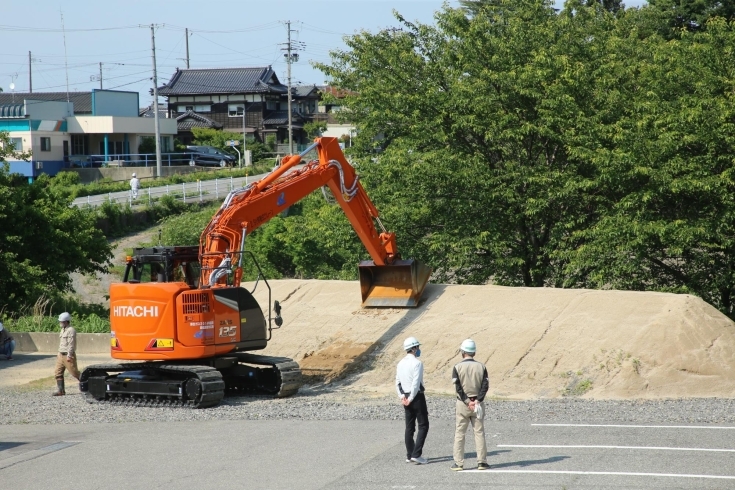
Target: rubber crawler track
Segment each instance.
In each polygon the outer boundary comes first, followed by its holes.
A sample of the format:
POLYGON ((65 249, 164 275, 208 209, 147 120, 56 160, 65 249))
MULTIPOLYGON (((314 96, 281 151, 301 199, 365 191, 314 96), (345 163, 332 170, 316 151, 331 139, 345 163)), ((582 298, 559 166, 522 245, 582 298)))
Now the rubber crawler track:
POLYGON ((188 378, 197 378, 201 384, 201 390, 199 396, 194 400, 171 396, 157 395, 109 395, 103 400, 97 400, 87 391, 84 396, 89 403, 106 403, 135 406, 156 407, 172 407, 205 408, 217 405, 224 396, 225 383, 222 379, 221 373, 212 367, 199 365, 168 365, 164 363, 157 363, 150 362, 142 363, 99 364, 87 367, 82 374, 79 381, 84 382, 97 373, 104 372, 110 374, 145 369, 186 376, 188 378))

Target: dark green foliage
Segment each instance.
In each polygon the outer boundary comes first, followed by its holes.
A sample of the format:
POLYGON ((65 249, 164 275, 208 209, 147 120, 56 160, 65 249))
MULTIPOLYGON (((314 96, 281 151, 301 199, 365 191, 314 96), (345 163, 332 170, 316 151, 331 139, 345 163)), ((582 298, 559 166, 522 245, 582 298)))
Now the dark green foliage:
POLYGON ((735 1, 731 0, 648 0, 648 7, 662 14, 662 19, 670 30, 666 33, 668 37, 675 36, 675 30, 684 29, 695 32, 705 29, 707 21, 715 17, 721 17, 726 20, 731 20, 735 18, 735 1))
POLYGON ((147 154, 156 153, 155 137, 149 137, 141 137, 141 143, 139 144, 138 153, 143 154, 147 154))
POLYGON ((341 101, 360 131, 354 150, 363 182, 389 228, 396 231, 402 255, 419 257, 434 267, 436 281, 536 286, 607 287, 696 293, 732 316, 735 273, 733 174, 735 149, 735 38, 733 25, 711 17, 704 32, 659 36, 670 27, 659 9, 617 10, 617 4, 570 0, 558 14, 549 2, 532 0, 494 0, 462 3, 471 10, 446 8, 436 14, 435 26, 415 25, 397 16, 403 29, 358 34, 347 39, 348 50, 333 52, 331 65, 319 65, 335 86, 349 95, 341 101), (383 150, 377 157, 373 149, 377 141, 383 150))
MULTIPOLYGON (((71 198, 51 186, 49 176, 41 175, 31 185, 24 180, 13 178, 7 171, 7 166, 0 167, 0 261, 0 296, 3 310, 11 314, 34 302, 38 297, 56 292, 71 290, 71 272, 92 273, 105 270, 111 255, 110 248, 102 232, 96 226, 96 219, 93 213, 71 206, 71 198)), ((6 150, 2 149, 8 141, 8 132, 0 132, 0 160, 4 162, 6 150)))

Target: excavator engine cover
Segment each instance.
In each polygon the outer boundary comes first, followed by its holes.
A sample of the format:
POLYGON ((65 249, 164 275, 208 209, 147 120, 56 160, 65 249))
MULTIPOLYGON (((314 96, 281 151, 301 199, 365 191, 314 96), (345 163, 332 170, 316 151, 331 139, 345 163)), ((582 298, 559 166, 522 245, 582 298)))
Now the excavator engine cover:
POLYGON ((393 264, 380 266, 375 265, 373 261, 362 261, 359 265, 359 275, 363 307, 417 307, 421 296, 431 273, 431 268, 416 260, 396 260, 393 264))

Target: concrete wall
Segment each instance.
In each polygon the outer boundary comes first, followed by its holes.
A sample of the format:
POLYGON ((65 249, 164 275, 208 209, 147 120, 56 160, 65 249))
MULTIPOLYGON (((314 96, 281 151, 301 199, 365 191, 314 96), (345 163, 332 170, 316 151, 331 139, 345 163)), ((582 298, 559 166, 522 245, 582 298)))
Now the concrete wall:
MULTIPOLYGON (((81 183, 86 184, 108 178, 114 181, 128 181, 131 177, 132 172, 136 172, 139 179, 150 179, 154 177, 156 173, 156 168, 154 163, 153 166, 147 167, 102 168, 72 168, 63 170, 79 173, 81 183)), ((162 176, 166 177, 177 174, 184 174, 205 171, 201 168, 186 166, 162 166, 162 176)))
MULTIPOLYGON (((12 332, 12 336, 16 343, 16 352, 44 352, 53 353, 58 352, 59 342, 59 333, 44 333, 40 332, 24 333, 12 332)), ((82 354, 95 353, 110 353, 110 333, 102 334, 77 334, 77 352, 82 354)))
POLYGON ((138 117, 139 105, 139 94, 136 92, 131 92, 100 90, 94 89, 92 92, 92 99, 93 115, 98 116, 111 116, 138 117))
MULTIPOLYGON (((77 134, 90 133, 108 134, 115 133, 130 133, 151 135, 155 134, 155 125, 154 118, 127 117, 107 116, 76 116, 67 118, 68 126, 68 132, 77 134)), ((161 135, 173 135, 177 134, 177 123, 175 119, 165 118, 159 118, 160 129, 161 135)))
POLYGON ((26 114, 29 119, 40 120, 61 120, 68 116, 73 114, 73 103, 64 101, 46 101, 27 99, 25 101, 26 114))

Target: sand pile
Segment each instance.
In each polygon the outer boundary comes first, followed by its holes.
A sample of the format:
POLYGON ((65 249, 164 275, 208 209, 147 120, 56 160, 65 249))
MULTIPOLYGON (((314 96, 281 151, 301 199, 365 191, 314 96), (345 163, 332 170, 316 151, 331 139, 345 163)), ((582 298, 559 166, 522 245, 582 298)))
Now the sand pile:
MULTIPOLYGON (((425 383, 428 391, 452 393, 451 369, 458 360, 458 347, 464 338, 471 337, 478 343, 477 359, 488 365, 492 395, 516 399, 569 396, 605 398, 735 397, 735 323, 696 296, 665 293, 467 286, 428 285, 419 309, 361 309, 358 282, 302 280, 271 281, 273 298, 282 301, 284 324, 263 353, 292 357, 300 363, 305 374, 315 380, 348 380, 351 387, 383 393, 392 390, 396 362, 403 356, 402 341, 406 336, 416 336, 422 343, 422 359, 425 365, 425 383)), ((267 305, 267 289, 261 284, 255 294, 262 306, 267 305)))

